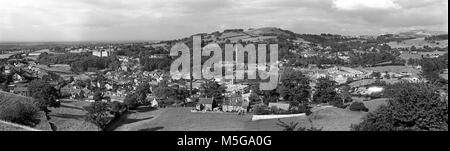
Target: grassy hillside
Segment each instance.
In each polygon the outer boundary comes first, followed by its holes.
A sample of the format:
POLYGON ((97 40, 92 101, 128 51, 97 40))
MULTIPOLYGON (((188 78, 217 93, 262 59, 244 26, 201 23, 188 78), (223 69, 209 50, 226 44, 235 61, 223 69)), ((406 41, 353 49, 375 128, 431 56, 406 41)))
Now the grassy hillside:
MULTIPOLYGON (((33 101, 33 99, 31 98, 26 97, 2 91, 0 91, 0 114, 2 114, 2 112, 8 112, 15 109, 16 105, 17 105, 21 104, 28 108, 29 107, 35 107, 37 108, 33 101)), ((35 128, 42 130, 48 130, 51 128, 47 125, 41 125, 45 119, 44 113, 40 111, 41 112, 38 112, 37 120, 41 121, 40 122, 35 128)), ((2 126, 0 126, 0 131, 3 130, 14 131, 19 130, 21 129, 10 125, 2 124, 2 126)), ((0 119, 1 120, 5 120, 7 119, 0 119)), ((0 118, 2 118, 2 116, 0 116, 0 118)))
POLYGON ((425 46, 428 46, 433 48, 435 47, 444 48, 448 46, 448 40, 443 40, 437 41, 434 43, 429 42, 424 39, 426 38, 415 38, 417 39, 412 39, 399 42, 391 42, 387 44, 393 48, 409 48, 413 46, 418 47, 416 48, 421 48, 425 46))
MULTIPOLYGON (((191 113, 189 108, 167 108, 153 111, 132 113, 128 114, 125 118, 120 120, 116 125, 114 130, 121 131, 280 131, 283 129, 277 125, 278 119, 251 121, 252 116, 249 114, 242 116, 236 114, 222 113, 191 113)), ((358 123, 366 113, 364 112, 355 112, 343 109, 333 108, 327 108, 316 112, 312 117, 314 127, 321 128, 324 130, 332 130, 345 131, 350 130, 350 125, 358 123)), ((283 118, 282 121, 286 123, 294 122, 298 122, 301 127, 310 127, 311 125, 305 117, 295 117, 293 118, 283 118)))
MULTIPOLYGON (((49 108, 52 112, 49 114, 51 118, 50 120, 45 119, 44 112, 39 112, 39 117, 40 123, 33 128, 44 130, 51 130, 48 122, 54 123, 57 127, 57 131, 96 131, 99 129, 95 125, 84 120, 84 116, 87 112, 82 107, 89 105, 89 102, 80 101, 62 100, 61 107, 57 108, 49 108)), ((32 105, 33 100, 34 99, 6 92, 0 91, 0 112, 8 109, 19 103, 26 105, 32 105)), ((5 130, 12 131, 21 130, 8 125, 2 124, 0 127, 0 131, 5 130)))

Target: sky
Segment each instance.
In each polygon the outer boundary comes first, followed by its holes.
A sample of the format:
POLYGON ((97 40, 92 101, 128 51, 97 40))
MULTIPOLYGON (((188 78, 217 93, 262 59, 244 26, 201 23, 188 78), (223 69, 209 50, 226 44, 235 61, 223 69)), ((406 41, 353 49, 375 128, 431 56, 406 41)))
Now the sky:
POLYGON ((89 41, 144 40, 166 40, 182 38, 198 33, 210 33, 227 29, 243 29, 265 27, 277 27, 299 33, 328 33, 348 35, 367 35, 391 33, 416 29, 425 29, 437 31, 448 31, 448 0, 442 0, 63 0, 0 0, 0 41, 89 41))

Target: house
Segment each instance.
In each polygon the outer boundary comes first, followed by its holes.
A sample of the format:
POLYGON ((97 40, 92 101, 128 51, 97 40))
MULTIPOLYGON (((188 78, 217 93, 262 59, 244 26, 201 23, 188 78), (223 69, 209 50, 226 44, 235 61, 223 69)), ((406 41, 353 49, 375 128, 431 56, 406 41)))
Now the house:
POLYGON ((290 107, 290 104, 289 103, 281 102, 278 102, 274 103, 269 103, 269 108, 276 107, 279 109, 286 110, 284 111, 288 111, 290 107))
POLYGON ((213 106, 214 100, 213 98, 200 98, 199 101, 198 105, 196 106, 197 110, 202 110, 211 111, 213 110, 213 106))
POLYGON ((96 50, 92 51, 92 55, 100 57, 107 57, 111 56, 112 52, 112 50, 110 49, 106 50, 96 50))
POLYGON ((155 97, 151 102, 151 107, 157 108, 159 105, 158 101, 157 101, 155 97))

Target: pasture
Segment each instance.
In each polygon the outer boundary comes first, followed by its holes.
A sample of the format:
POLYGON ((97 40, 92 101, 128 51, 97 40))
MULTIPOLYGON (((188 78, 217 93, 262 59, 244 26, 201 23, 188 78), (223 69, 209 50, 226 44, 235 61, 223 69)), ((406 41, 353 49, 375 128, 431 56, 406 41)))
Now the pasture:
MULTIPOLYGON (((252 114, 243 115, 239 115, 231 113, 193 113, 189 111, 193 108, 166 108, 164 109, 154 110, 146 112, 134 112, 127 115, 117 122, 113 130, 120 131, 280 131, 283 129, 277 125, 278 121, 277 119, 265 120, 251 121, 252 114)), ((363 116, 368 113, 362 112, 355 112, 344 109, 340 109, 331 107, 314 112, 310 117, 314 123, 311 124, 306 117, 298 117, 281 119, 284 123, 298 122, 300 127, 309 127, 313 126, 317 128, 322 128, 323 130, 342 131, 350 130, 350 125, 358 123, 363 116)))
POLYGON ((388 43, 389 46, 393 48, 409 48, 413 46, 418 47, 416 48, 421 48, 425 46, 428 46, 433 48, 435 47, 444 48, 448 46, 448 40, 443 40, 435 42, 437 43, 432 43, 425 40, 425 38, 415 38, 417 39, 412 39, 399 42, 392 42, 388 43))

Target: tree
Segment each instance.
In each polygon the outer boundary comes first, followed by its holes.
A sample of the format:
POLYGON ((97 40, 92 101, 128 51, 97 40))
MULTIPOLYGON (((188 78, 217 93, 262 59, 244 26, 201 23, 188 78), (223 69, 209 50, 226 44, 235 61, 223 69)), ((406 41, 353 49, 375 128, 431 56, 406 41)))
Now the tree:
POLYGON ((131 109, 132 110, 137 108, 140 104, 138 101, 138 96, 135 94, 128 94, 125 98, 124 100, 124 104, 129 108, 127 109, 131 109))
POLYGON ((184 100, 190 96, 190 94, 189 90, 184 87, 181 87, 177 85, 172 87, 174 94, 173 98, 177 100, 177 101, 184 102, 184 100))
POLYGON ((371 75, 371 76, 376 78, 379 79, 381 78, 381 73, 379 72, 373 72, 371 75))
POLYGON ((437 92, 437 88, 433 85, 422 83, 400 83, 393 89, 387 90, 392 98, 386 106, 382 106, 372 113, 369 113, 360 124, 351 126, 352 130, 359 131, 402 131, 406 130, 421 131, 433 131, 437 130, 442 131, 448 131, 448 100, 442 100, 437 92))
POLYGON ((84 108, 88 112, 86 115, 86 120, 98 126, 99 130, 104 130, 111 119, 109 112, 110 111, 108 103, 104 102, 93 102, 92 104, 84 108))
POLYGON ((25 103, 19 102, 12 105, 8 107, 2 108, 1 107, 0 114, 0 119, 8 121, 15 123, 21 124, 34 127, 35 126, 40 123, 39 116, 39 109, 34 102, 25 103))
POLYGON ((152 92, 154 96, 159 97, 157 98, 165 99, 169 98, 169 97, 174 95, 174 90, 168 86, 167 81, 164 80, 162 81, 161 82, 157 84, 159 85, 153 87, 153 92, 152 92))
POLYGON ((101 91, 97 91, 94 93, 93 100, 97 102, 98 102, 103 100, 104 98, 104 96, 102 92, 101 91))
POLYGON ((137 96, 137 101, 142 104, 144 104, 146 100, 147 96, 147 94, 150 94, 151 92, 150 87, 151 87, 149 83, 141 83, 137 88, 135 93, 137 96))
POLYGON ((311 88, 309 84, 309 79, 299 71, 297 71, 291 68, 287 68, 289 69, 285 69, 285 70, 281 76, 280 81, 281 84, 278 87, 276 91, 284 100, 291 102, 292 105, 296 106, 299 104, 306 104, 308 101, 309 96, 310 98, 310 92, 311 88))
POLYGON ((332 105, 340 108, 344 106, 343 105, 342 99, 339 94, 335 91, 336 86, 336 82, 334 81, 332 81, 327 78, 319 78, 318 81, 316 88, 316 92, 314 95, 314 97, 313 102, 318 103, 328 103, 332 105))
POLYGON ((58 95, 59 97, 58 90, 53 87, 48 83, 46 81, 40 80, 34 80, 29 84, 28 89, 30 91, 31 97, 35 99, 41 109, 42 110, 47 113, 50 112, 47 107, 59 107, 61 103, 57 101, 58 95))
POLYGON ((343 101, 343 103, 353 102, 351 101, 353 101, 352 97, 350 93, 351 87, 349 85, 345 85, 341 87, 340 86, 340 91, 339 95, 343 101))
POLYGON ((214 99, 218 101, 222 100, 224 96, 223 95, 226 91, 226 87, 222 85, 221 85, 215 81, 211 80, 207 80, 206 82, 200 85, 200 92, 202 97, 214 98, 214 99))
MULTIPOLYGON (((283 129, 283 131, 322 131, 322 129, 317 128, 313 126, 309 127, 311 128, 302 127, 298 127, 297 129, 297 127, 299 123, 297 122, 291 122, 288 124, 284 122, 279 119, 278 120, 277 126, 282 127, 283 129)), ((312 120, 308 118, 308 120, 310 123, 312 125, 312 120)))

